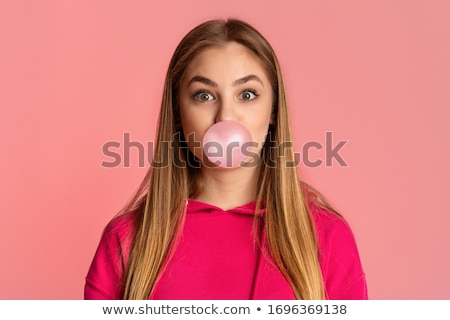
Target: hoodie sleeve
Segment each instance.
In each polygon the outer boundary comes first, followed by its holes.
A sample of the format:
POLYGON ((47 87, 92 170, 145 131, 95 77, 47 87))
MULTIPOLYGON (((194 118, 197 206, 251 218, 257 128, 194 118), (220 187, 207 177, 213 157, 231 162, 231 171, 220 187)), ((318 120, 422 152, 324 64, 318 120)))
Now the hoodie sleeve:
POLYGON ((368 299, 367 285, 364 272, 354 236, 348 223, 341 217, 322 208, 315 207, 312 211, 316 225, 318 235, 320 251, 320 261, 325 287, 327 300, 364 300, 368 299))

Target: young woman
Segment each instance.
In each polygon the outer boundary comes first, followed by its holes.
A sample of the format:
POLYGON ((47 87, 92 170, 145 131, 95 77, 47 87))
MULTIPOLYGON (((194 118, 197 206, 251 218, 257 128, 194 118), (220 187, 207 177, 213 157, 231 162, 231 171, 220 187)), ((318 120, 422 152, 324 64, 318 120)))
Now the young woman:
POLYGON ((343 218, 331 208, 319 192, 300 180, 294 162, 294 151, 282 143, 292 141, 286 96, 281 70, 276 55, 267 40, 249 24, 236 19, 206 21, 189 32, 175 50, 166 76, 153 163, 132 201, 106 227, 86 278, 85 299, 363 299, 368 299, 365 276, 351 230, 343 218), (234 124, 243 126, 252 137, 252 149, 238 166, 221 166, 207 157, 207 151, 202 144, 208 130, 216 124, 234 124))

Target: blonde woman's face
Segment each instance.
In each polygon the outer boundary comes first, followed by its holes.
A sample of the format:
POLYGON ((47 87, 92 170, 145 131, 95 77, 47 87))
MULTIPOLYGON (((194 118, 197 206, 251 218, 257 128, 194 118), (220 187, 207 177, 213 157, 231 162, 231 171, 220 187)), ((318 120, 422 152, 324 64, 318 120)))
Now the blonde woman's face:
POLYGON ((207 48, 195 57, 189 65, 180 81, 180 90, 179 95, 181 124, 190 150, 202 163, 205 159, 201 146, 201 142, 206 131, 215 123, 226 120, 235 120, 248 129, 254 142, 259 144, 254 152, 260 154, 261 149, 272 120, 272 88, 269 80, 259 61, 251 51, 242 45, 235 42, 230 42, 225 45, 207 48))

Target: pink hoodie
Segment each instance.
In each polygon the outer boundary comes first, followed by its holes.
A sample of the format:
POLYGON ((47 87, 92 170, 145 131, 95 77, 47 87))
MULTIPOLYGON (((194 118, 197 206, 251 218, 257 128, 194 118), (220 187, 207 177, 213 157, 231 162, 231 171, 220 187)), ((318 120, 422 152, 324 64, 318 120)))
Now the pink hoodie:
MULTIPOLYGON (((261 254, 254 242, 252 233, 256 202, 225 211, 212 205, 189 199, 187 207, 184 228, 173 256, 155 287, 150 299, 173 300, 179 299, 186 300, 244 300, 249 299, 272 300, 282 300, 295 299, 295 295, 286 280, 268 255, 261 254)), ((310 208, 318 235, 320 250, 320 263, 326 290, 327 299, 339 300, 350 299, 368 299, 365 278, 354 237, 348 224, 340 217, 310 202, 310 208)), ((132 229, 134 215, 128 214, 114 219, 105 229, 86 278, 84 299, 121 299, 120 291, 123 271, 128 255, 128 246, 125 242, 126 236, 132 229)), ((264 209, 257 214, 264 214, 264 209)))

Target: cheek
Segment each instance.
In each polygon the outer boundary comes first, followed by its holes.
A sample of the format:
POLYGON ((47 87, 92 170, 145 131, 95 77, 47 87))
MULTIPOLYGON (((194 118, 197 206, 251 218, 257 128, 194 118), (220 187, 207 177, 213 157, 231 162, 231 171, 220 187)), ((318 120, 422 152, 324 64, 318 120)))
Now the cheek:
POLYGON ((202 146, 201 144, 203 137, 205 133, 208 128, 204 123, 201 118, 197 117, 192 114, 185 114, 181 113, 181 120, 182 128, 185 140, 189 149, 197 158, 201 160, 203 156, 202 146))
POLYGON ((259 144, 259 148, 262 148, 263 145, 266 140, 268 131, 268 129, 264 130, 262 130, 258 132, 258 134, 255 138, 256 142, 259 144))
POLYGON ((266 116, 268 117, 264 117, 264 118, 249 124, 250 125, 249 130, 251 127, 252 137, 255 142, 262 143, 264 143, 267 134, 269 129, 270 119, 270 117, 266 116))
POLYGON ((196 141, 201 141, 208 127, 203 120, 201 116, 199 117, 196 116, 192 114, 187 116, 182 116, 182 122, 181 120, 183 131, 183 132, 187 141, 195 140, 196 141))

